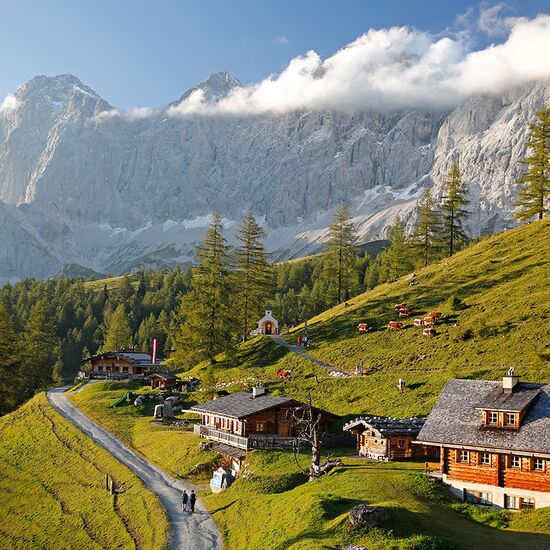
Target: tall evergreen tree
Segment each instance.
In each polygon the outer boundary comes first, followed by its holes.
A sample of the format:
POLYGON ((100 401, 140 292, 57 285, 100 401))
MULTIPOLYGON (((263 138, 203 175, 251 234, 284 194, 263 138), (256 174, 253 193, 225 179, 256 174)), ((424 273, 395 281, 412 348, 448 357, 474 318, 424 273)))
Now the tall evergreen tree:
POLYGON ((20 346, 13 322, 4 304, 0 301, 0 395, 3 397, 0 400, 0 415, 7 413, 18 405, 21 400, 20 395, 24 389, 25 385, 21 370, 21 361, 20 346))
POLYGON ((334 214, 333 218, 333 222, 330 226, 328 239, 325 246, 326 254, 326 264, 325 275, 330 282, 330 286, 334 293, 335 300, 338 304, 348 298, 352 287, 356 284, 357 274, 354 268, 356 253, 357 238, 355 225, 349 220, 349 208, 345 205, 341 205, 334 214))
POLYGON ((234 304, 232 298, 233 286, 228 248, 223 235, 223 225, 219 214, 214 214, 208 231, 202 243, 197 250, 197 264, 194 268, 191 283, 191 290, 181 301, 180 314, 183 320, 180 332, 174 337, 177 348, 176 361, 188 365, 201 360, 215 361, 216 354, 229 350, 234 346, 233 337, 236 321, 234 304))
POLYGON ((438 244, 439 219, 439 215, 435 207, 434 200, 430 191, 426 190, 420 199, 416 211, 416 223, 414 233, 411 240, 411 249, 422 258, 423 265, 427 266, 431 260, 435 257, 439 248, 438 244))
POLYGON ((132 346, 132 332, 129 323, 124 304, 119 304, 110 318, 104 342, 102 348, 105 351, 116 351, 122 348, 132 346))
POLYGON ((410 272, 413 267, 410 253, 410 249, 405 232, 405 228, 399 217, 396 218, 391 228, 390 245, 388 249, 381 253, 380 279, 384 282, 394 280, 410 272))
POLYGON ((463 227, 463 223, 469 212, 465 208, 468 204, 467 195, 467 191, 462 181, 461 173, 457 162, 454 160, 444 183, 444 191, 441 204, 442 217, 441 236, 442 243, 448 248, 449 257, 451 256, 468 240, 463 227))
POLYGON ((59 343, 56 337, 56 328, 51 306, 46 299, 39 299, 31 309, 25 328, 23 351, 23 360, 25 367, 25 376, 28 381, 29 392, 52 382, 53 367, 59 354, 59 343))
POLYGON ((528 146, 530 153, 522 162, 527 168, 526 173, 516 182, 521 186, 516 204, 520 209, 516 215, 519 220, 526 221, 534 217, 541 219, 550 211, 548 203, 550 199, 550 106, 536 112, 537 121, 529 125, 530 135, 528 146))
POLYGON ((237 301, 239 316, 239 322, 242 340, 246 340, 262 307, 264 307, 272 289, 273 281, 271 269, 267 261, 263 240, 265 233, 257 223, 253 214, 249 213, 244 220, 237 234, 240 244, 236 251, 238 286, 237 301))

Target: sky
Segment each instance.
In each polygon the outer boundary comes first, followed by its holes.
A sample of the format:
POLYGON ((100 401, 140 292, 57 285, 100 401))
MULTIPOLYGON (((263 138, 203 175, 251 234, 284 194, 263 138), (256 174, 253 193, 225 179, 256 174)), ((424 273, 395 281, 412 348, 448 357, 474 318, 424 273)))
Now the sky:
MULTIPOLYGON (((249 87, 225 107, 228 111, 247 109, 260 110, 309 106, 328 107, 349 97, 349 108, 356 108, 352 92, 341 84, 344 79, 350 88, 375 97, 380 88, 389 107, 402 105, 404 93, 420 102, 427 88, 441 87, 439 97, 447 97, 453 88, 470 92, 475 80, 483 77, 485 64, 467 59, 468 52, 485 49, 495 53, 490 63, 510 64, 517 56, 511 45, 504 53, 492 49, 491 44, 506 43, 519 21, 531 21, 539 14, 550 14, 550 0, 509 0, 505 3, 437 0, 196 0, 0 0, 2 27, 0 54, 0 101, 36 74, 52 75, 73 73, 115 107, 124 110, 145 106, 161 107, 178 98, 188 89, 217 71, 225 68, 249 87), (358 80, 350 75, 357 72, 358 56, 374 56, 373 51, 389 42, 390 69, 376 60, 362 65, 362 70, 371 75, 374 62, 379 80, 358 80), (401 94, 388 92, 388 78, 397 79, 404 59, 410 64, 409 54, 415 56, 415 63, 401 94), (332 79, 322 78, 322 94, 317 76, 334 66, 332 79), (275 75, 286 75, 274 87, 268 77, 275 75), (409 27, 398 32, 389 32, 390 27, 409 27), (281 94, 292 98, 279 106, 281 94), (334 55, 347 45, 350 53, 334 55), (418 85, 419 70, 424 81, 418 85), (327 100, 326 89, 334 91, 327 100)), ((532 47, 540 46, 550 35, 550 26, 538 25, 538 40, 532 47)), ((531 27, 517 32, 516 45, 533 35, 531 27)), ((203 98, 195 97, 187 109, 204 111, 203 98)), ((516 77, 503 70, 502 79, 516 77)))

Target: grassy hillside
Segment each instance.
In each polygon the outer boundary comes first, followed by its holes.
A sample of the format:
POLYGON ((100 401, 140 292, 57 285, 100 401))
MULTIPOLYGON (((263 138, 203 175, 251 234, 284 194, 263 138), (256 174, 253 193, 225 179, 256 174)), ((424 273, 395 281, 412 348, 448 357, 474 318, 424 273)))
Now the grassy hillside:
POLYGON ((168 525, 162 506, 156 497, 146 489, 135 475, 73 426, 49 406, 44 394, 40 394, 16 411, 0 419, 0 461, 2 474, 0 478, 0 547, 21 549, 40 548, 94 548, 155 549, 164 547, 167 540, 168 525), (103 487, 105 473, 109 473, 125 491, 112 496, 103 487))

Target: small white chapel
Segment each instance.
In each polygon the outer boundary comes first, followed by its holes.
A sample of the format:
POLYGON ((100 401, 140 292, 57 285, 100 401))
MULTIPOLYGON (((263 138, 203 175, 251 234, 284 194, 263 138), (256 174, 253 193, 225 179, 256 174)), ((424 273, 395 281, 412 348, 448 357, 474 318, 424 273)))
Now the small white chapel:
POLYGON ((274 318, 272 314, 272 310, 270 306, 266 307, 265 315, 258 322, 258 326, 255 332, 256 334, 269 335, 274 335, 278 334, 278 321, 274 318))

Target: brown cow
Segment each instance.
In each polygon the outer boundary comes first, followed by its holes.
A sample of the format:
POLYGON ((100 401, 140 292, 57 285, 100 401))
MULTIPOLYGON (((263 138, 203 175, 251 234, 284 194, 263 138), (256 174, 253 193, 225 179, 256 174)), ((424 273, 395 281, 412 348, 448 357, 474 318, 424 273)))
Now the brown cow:
POLYGON ((422 319, 414 319, 414 321, 413 323, 415 327, 420 327, 424 326, 424 320, 422 319))
POLYGON ((424 329, 423 330, 423 336, 427 336, 431 337, 436 335, 437 334, 435 329, 433 328, 426 328, 424 329))
POLYGON ((407 308, 400 308, 399 311, 399 316, 402 317, 409 317, 411 313, 411 310, 407 308))
POLYGON ((403 323, 395 321, 390 321, 388 324, 388 329, 393 330, 399 330, 403 328, 403 323))
POLYGON ((369 328, 367 323, 360 323, 357 328, 358 328, 359 333, 363 334, 368 332, 368 330, 369 328))
POLYGON ((437 311, 434 311, 429 313, 429 316, 436 320, 440 319, 442 317, 442 313, 437 311))

